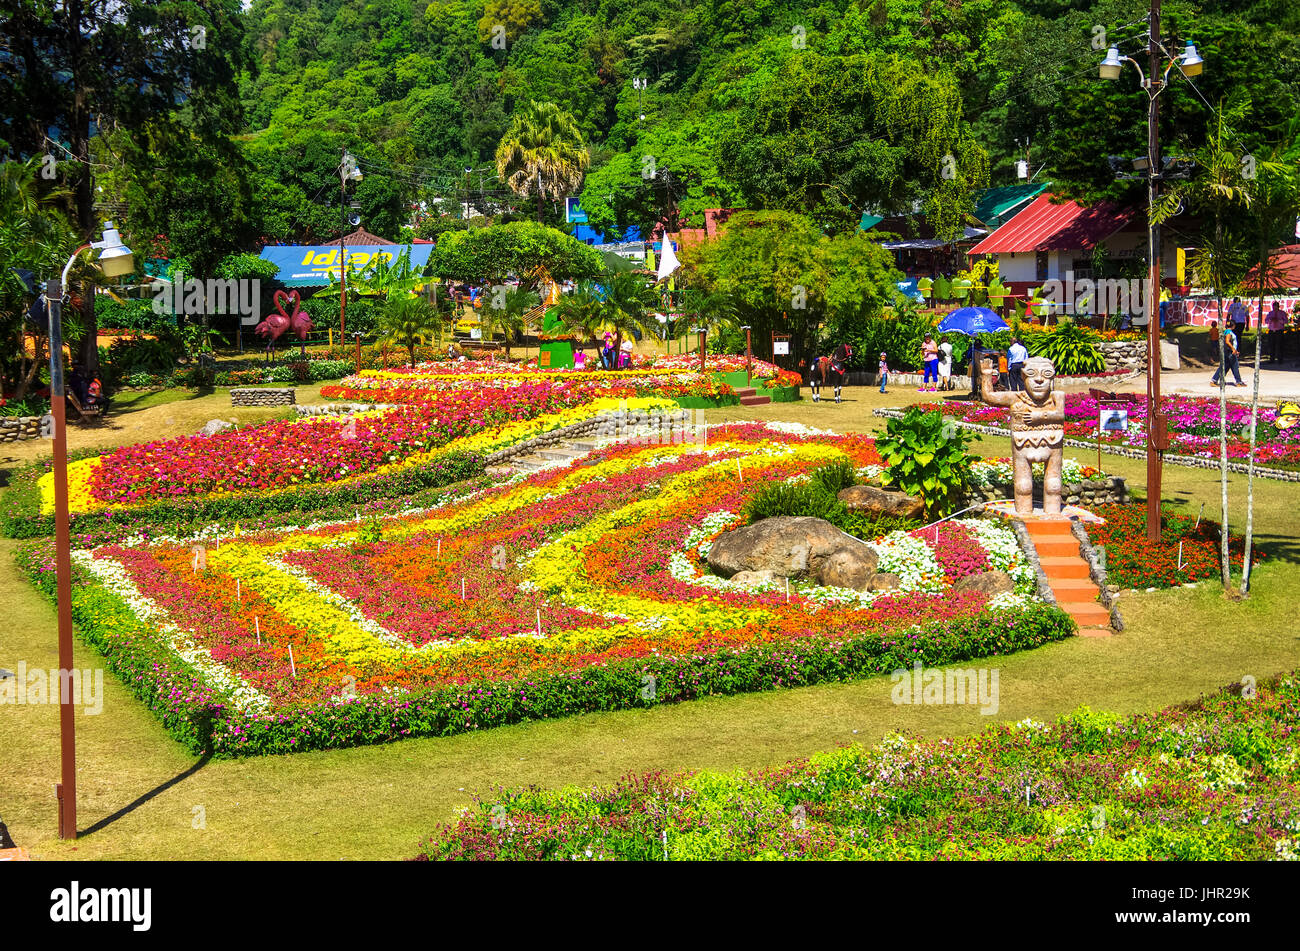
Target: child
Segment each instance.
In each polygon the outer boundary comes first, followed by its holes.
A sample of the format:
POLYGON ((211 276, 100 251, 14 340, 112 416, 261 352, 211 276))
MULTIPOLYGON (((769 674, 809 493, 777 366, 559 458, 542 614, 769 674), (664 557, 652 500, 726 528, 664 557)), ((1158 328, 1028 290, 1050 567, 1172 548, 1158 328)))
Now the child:
POLYGON ((573 358, 575 369, 580 370, 586 369, 585 368, 586 357, 583 351, 580 350, 575 353, 573 358))
POLYGON ((940 354, 938 364, 939 385, 938 390, 946 391, 952 388, 951 376, 952 370, 953 350, 951 342, 945 341, 939 345, 940 354))
POLYGON ((879 355, 879 362, 878 373, 880 380, 880 393, 886 393, 886 385, 889 372, 886 352, 882 351, 879 355))

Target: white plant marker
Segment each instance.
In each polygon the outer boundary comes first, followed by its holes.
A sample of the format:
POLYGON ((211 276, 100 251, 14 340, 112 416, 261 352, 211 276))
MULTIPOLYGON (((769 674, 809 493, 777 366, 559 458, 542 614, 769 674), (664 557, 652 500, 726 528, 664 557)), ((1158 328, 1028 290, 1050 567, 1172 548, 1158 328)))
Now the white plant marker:
POLYGON ((440 558, 441 544, 441 540, 439 537, 437 540, 437 554, 440 558))
POLYGON ((1181 571, 1183 567, 1183 540, 1180 539, 1179 545, 1178 560, 1178 570, 1181 571))
POLYGON ((1194 530, 1199 527, 1199 522, 1201 519, 1205 503, 1202 502, 1199 510, 1196 522, 1194 526, 1194 530))
POLYGON ((789 579, 788 575, 785 579, 785 599, 788 604, 789 601, 789 579))
POLYGON ((236 580, 236 590, 237 602, 242 600, 241 591, 241 583, 239 577, 236 580))
POLYGON ((466 600, 465 599, 465 580, 462 575, 461 584, 461 593, 462 601, 466 600))
POLYGON ((743 482, 743 472, 741 466, 740 458, 737 456, 736 462, 738 475, 738 479, 743 482))
POLYGON ((536 622, 538 638, 542 636, 540 620, 540 609, 536 609, 536 622))
POLYGON ((358 524, 359 522, 359 509, 355 509, 355 520, 358 524))
POLYGON ((296 668, 293 654, 292 645, 290 644, 288 648, 289 657, 291 668, 291 676, 296 680, 296 668))
POLYGON ((255 616, 255 629, 256 637, 258 645, 262 644, 261 643, 260 634, 260 620, 258 616, 255 616))

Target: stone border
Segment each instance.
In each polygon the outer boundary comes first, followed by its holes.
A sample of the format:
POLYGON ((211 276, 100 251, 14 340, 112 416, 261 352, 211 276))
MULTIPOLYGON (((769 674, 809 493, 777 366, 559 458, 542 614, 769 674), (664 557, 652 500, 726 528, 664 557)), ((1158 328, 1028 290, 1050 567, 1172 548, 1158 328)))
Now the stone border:
POLYGON ((637 434, 652 436, 651 429, 676 428, 684 433, 686 421, 692 417, 686 410, 649 411, 643 410, 615 410, 591 416, 584 420, 539 434, 496 451, 484 458, 485 466, 497 466, 517 457, 530 455, 537 451, 584 437, 591 441, 637 434))
POLYGON ((283 406, 296 404, 296 389, 292 387, 269 387, 265 388, 233 388, 229 391, 232 406, 256 407, 269 406, 283 406))
MULTIPOLYGON (((1164 453, 1162 458, 1165 463, 1196 468, 1219 469, 1219 460, 1164 453)), ((1292 471, 1256 466, 1253 473, 1257 477, 1287 481, 1300 482, 1300 471, 1292 471)), ((1010 430, 1002 428, 970 423, 952 419, 953 425, 988 435, 1011 436, 1010 430)), ((1134 459, 1146 459, 1146 451, 1113 446, 1101 443, 1102 452, 1134 459)), ((873 415, 891 418, 901 418, 906 414, 901 410, 890 408, 873 409, 873 415)), ((1096 442, 1067 438, 1064 445, 1096 451, 1096 442)), ((1249 468, 1245 464, 1228 462, 1228 471, 1240 474, 1248 474, 1249 468)))
POLYGON ((1024 521, 1018 518, 1014 518, 1010 520, 1021 549, 1029 563, 1033 566, 1036 576, 1036 587, 1038 597, 1047 603, 1057 607, 1057 602, 1041 564, 1033 541, 1027 530, 1024 521))
POLYGON ((295 410, 299 416, 348 415, 376 411, 384 411, 398 408, 397 404, 359 403, 332 403, 328 404, 295 404, 295 410))
POLYGON ((1072 521, 1071 528, 1073 534, 1079 543, 1080 555, 1089 566, 1090 578, 1098 587, 1103 604, 1109 608, 1111 617, 1111 627, 1118 632, 1123 631, 1124 625, 1119 611, 1116 597, 1109 591, 1105 567, 1092 545, 1085 526, 1082 521, 1077 519, 1072 521))
POLYGON ((0 417, 0 442, 7 442, 40 438, 40 422, 43 417, 35 416, 24 416, 20 417, 0 417))
MULTIPOLYGON (((1093 385, 1125 383, 1144 375, 1145 369, 1127 373, 1098 376, 1056 377, 1055 389, 1060 390, 1066 385, 1093 385)), ((921 385, 924 381, 924 373, 906 372, 890 372, 887 384, 904 386, 921 385)), ((879 382, 877 372, 855 371, 848 374, 845 379, 845 385, 878 386, 879 382)), ((950 377, 953 389, 947 392, 969 391, 971 387, 970 375, 955 375, 950 377)))

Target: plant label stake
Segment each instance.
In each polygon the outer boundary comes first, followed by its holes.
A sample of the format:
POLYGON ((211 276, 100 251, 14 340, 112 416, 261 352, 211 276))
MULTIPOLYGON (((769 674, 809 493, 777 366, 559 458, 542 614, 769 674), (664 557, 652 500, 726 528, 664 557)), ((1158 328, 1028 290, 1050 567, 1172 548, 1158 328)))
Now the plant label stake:
POLYGON ((359 522, 359 509, 357 509, 355 515, 355 520, 358 524, 359 522))
POLYGON ((540 617, 540 609, 536 609, 536 618, 537 632, 539 639, 542 634, 541 630, 540 617))
POLYGON ((1196 522, 1194 526, 1194 530, 1199 527, 1199 522, 1201 519, 1205 503, 1202 502, 1198 511, 1198 514, 1196 522))
POLYGON ((462 575, 461 582, 461 597, 463 602, 465 599, 465 580, 462 575))
POLYGON ((440 557, 441 544, 441 540, 439 537, 437 540, 437 556, 440 557))
POLYGON ((741 463, 739 458, 737 458, 736 462, 739 481, 743 481, 743 472, 741 467, 741 463))
POLYGON ((259 645, 261 644, 260 633, 260 618, 257 616, 255 616, 255 629, 257 644, 259 645))
POLYGON ((291 676, 296 680, 296 667, 294 661, 292 646, 291 643, 288 648, 289 659, 291 667, 291 676))
POLYGON ((785 579, 785 599, 788 604, 789 601, 789 580, 788 575, 785 579))
POLYGON ((241 593, 241 586, 240 579, 236 578, 236 590, 237 602, 242 600, 241 593))
POLYGON ((1180 539, 1179 543, 1178 560, 1178 570, 1181 571, 1183 567, 1183 540, 1180 539))

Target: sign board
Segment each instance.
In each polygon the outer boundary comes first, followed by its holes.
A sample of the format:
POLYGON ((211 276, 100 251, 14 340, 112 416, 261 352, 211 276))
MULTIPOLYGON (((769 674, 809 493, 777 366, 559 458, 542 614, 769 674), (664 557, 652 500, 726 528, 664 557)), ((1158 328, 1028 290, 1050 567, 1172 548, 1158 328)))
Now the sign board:
POLYGON ((539 367, 551 367, 551 352, 543 349, 539 354, 539 367))
POLYGON ((1127 406, 1122 407, 1104 406, 1099 407, 1099 429, 1104 432, 1125 432, 1128 428, 1128 411, 1127 406))
POLYGON ((479 340, 482 339, 482 327, 473 327, 470 331, 470 335, 471 339, 479 340))
POLYGON ((566 222, 573 224, 585 224, 588 220, 586 212, 581 208, 578 198, 566 198, 566 222))
MULTIPOLYGON (((328 286, 331 275, 337 280, 340 274, 341 250, 338 246, 267 246, 262 249, 260 257, 278 266, 277 279, 289 287, 328 286)), ((417 274, 427 265, 433 245, 395 244, 391 245, 372 245, 346 249, 347 263, 355 271, 364 274, 382 260, 391 263, 408 251, 410 264, 417 274)))
POLYGON ((773 344, 773 355, 789 355, 789 341, 775 341, 773 344))

